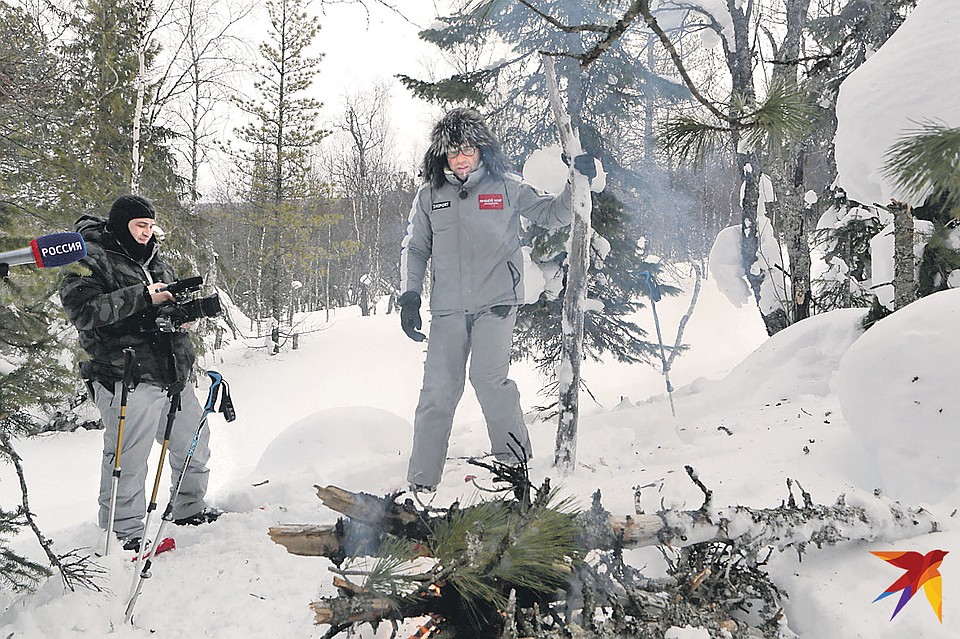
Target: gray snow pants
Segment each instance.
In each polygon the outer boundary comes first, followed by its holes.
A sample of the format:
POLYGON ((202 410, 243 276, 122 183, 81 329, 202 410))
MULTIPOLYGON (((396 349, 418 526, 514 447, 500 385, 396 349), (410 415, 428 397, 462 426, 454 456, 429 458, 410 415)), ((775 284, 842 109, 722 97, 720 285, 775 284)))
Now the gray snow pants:
POLYGON ((508 376, 512 335, 516 320, 516 308, 504 319, 488 311, 472 314, 459 313, 432 316, 421 394, 415 415, 413 447, 407 475, 409 483, 435 487, 440 482, 455 411, 464 390, 466 369, 469 355, 469 377, 484 415, 493 455, 500 461, 512 461, 516 459, 510 449, 517 446, 509 434, 514 434, 530 458, 532 453, 528 432, 523 420, 518 387, 508 376))
MULTIPOLYGON (((142 537, 146 507, 145 483, 147 479, 149 457, 154 439, 162 443, 171 400, 162 388, 142 382, 128 393, 120 461, 121 473, 117 491, 114 531, 119 539, 130 537, 142 537)), ((98 383, 94 384, 95 400, 105 426, 100 485, 98 522, 101 529, 106 529, 108 525, 113 472, 115 459, 121 398, 121 388, 119 382, 111 390, 98 383)), ((203 509, 209 474, 206 464, 209 459, 209 430, 204 427, 184 477, 179 494, 174 504, 173 518, 178 519, 194 515, 203 509)), ((171 470, 171 498, 180 475, 187 452, 197 432, 202 408, 189 385, 181 394, 181 409, 177 414, 171 431, 168 455, 171 470)), ((156 471, 155 467, 150 476, 151 492, 156 471)))

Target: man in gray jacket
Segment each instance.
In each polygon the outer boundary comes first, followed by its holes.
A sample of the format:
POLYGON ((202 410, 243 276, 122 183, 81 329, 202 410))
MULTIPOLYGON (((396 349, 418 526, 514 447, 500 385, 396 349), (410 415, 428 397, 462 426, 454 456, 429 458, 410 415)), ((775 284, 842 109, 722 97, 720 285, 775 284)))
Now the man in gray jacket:
MULTIPOLYGON (((511 171, 500 144, 477 111, 459 107, 448 112, 434 127, 421 169, 424 181, 415 198, 401 252, 401 323, 404 331, 413 341, 423 341, 420 307, 427 262, 431 261, 432 282, 430 296, 431 326, 420 399, 415 415, 413 448, 407 477, 413 490, 430 492, 440 483, 455 411, 464 390, 468 357, 470 379, 483 412, 494 458, 503 461, 517 461, 517 441, 529 458, 532 454, 528 432, 524 423, 517 386, 508 376, 510 353, 517 306, 523 303, 523 263, 519 236, 521 215, 541 227, 556 228, 569 224, 572 218, 569 184, 557 197, 535 189, 511 171)), ((591 179, 597 174, 593 158, 584 154, 576 158, 574 167, 591 179)))

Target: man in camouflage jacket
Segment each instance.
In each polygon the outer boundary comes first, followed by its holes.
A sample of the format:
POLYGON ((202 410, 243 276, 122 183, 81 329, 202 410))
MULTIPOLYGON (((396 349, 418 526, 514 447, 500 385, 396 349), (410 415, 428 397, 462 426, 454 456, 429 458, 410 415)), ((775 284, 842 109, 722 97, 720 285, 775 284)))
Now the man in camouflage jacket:
MULTIPOLYGON (((120 464, 122 470, 117 491, 114 531, 125 547, 138 549, 146 511, 145 486, 148 459, 154 438, 161 442, 170 405, 179 398, 180 406, 171 432, 169 456, 175 486, 187 452, 195 434, 203 411, 189 383, 196 357, 189 335, 185 331, 161 332, 156 325, 157 307, 176 300, 164 287, 177 279, 171 265, 159 256, 159 243, 153 235, 155 212, 152 202, 139 196, 125 195, 113 202, 108 220, 86 215, 78 220, 76 228, 86 240, 87 256, 80 262, 81 268, 66 273, 59 293, 67 316, 78 330, 80 343, 90 359, 81 364, 81 376, 89 382, 105 428, 99 500, 99 526, 107 529, 117 442, 122 381, 124 372, 124 348, 134 349, 133 388, 128 391, 120 464)), ((216 518, 220 512, 206 507, 204 500, 208 482, 209 434, 204 428, 182 483, 173 511, 175 523, 205 523, 216 518)))

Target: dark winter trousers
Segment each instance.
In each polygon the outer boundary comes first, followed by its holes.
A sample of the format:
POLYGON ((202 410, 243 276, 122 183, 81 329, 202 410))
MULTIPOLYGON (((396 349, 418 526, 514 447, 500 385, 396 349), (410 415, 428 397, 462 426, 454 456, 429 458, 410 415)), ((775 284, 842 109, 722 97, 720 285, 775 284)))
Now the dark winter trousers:
MULTIPOLYGON (((117 492, 114 531, 119 539, 142 536, 146 509, 145 483, 147 478, 148 460, 154 440, 162 443, 171 400, 164 389, 142 382, 133 390, 128 392, 120 460, 121 474, 117 492)), ((99 526, 105 530, 108 524, 121 398, 120 382, 110 389, 95 383, 95 400, 105 426, 99 498, 99 526)), ((204 426, 174 505, 173 518, 178 519, 194 515, 203 509, 209 474, 206 464, 209 458, 209 430, 204 426)), ((181 394, 181 410, 177 413, 171 432, 168 454, 171 470, 171 497, 180 475, 187 452, 197 432, 202 409, 191 388, 187 387, 181 394)), ((155 468, 150 476, 152 481, 156 472, 155 468)))
POLYGON ((415 415, 413 447, 407 477, 410 483, 434 487, 440 483, 455 411, 464 390, 467 365, 469 355, 469 377, 484 415, 493 455, 504 462, 517 460, 510 449, 518 446, 509 435, 514 434, 528 455, 532 457, 528 432, 523 420, 518 388, 508 377, 510 352, 516 313, 514 308, 504 319, 488 311, 473 314, 457 313, 432 316, 422 390, 415 415))

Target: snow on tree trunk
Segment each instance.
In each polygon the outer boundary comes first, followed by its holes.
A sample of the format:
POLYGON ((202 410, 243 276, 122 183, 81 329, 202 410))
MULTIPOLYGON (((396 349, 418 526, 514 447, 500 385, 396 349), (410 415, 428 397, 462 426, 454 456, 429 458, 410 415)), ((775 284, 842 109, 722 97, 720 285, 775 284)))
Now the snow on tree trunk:
MULTIPOLYGON (((790 296, 785 301, 789 314, 788 319, 792 324, 810 316, 811 250, 806 237, 804 219, 805 206, 803 183, 806 140, 791 139, 785 141, 778 174, 777 186, 780 193, 780 210, 782 214, 784 241, 789 260, 790 296)), ((804 27, 807 23, 810 0, 788 0, 785 5, 786 31, 776 57, 782 64, 775 65, 773 72, 774 82, 780 82, 794 90, 798 88, 798 65, 792 63, 800 57, 804 27)))
POLYGON ((786 245, 790 263, 791 286, 792 298, 787 302, 792 311, 790 318, 791 324, 810 317, 810 302, 811 258, 809 244, 806 237, 803 210, 800 206, 802 194, 796 193, 787 193, 785 228, 786 245))
MULTIPOLYGON (((588 178, 573 170, 571 180, 573 219, 571 227, 567 277, 562 314, 561 360, 558 373, 560 406, 555 451, 555 466, 565 475, 572 473, 576 463, 576 449, 579 408, 580 367, 583 357, 584 307, 587 292, 592 205, 588 178)), ((550 102, 555 117, 562 146, 568 158, 573 159, 583 152, 579 137, 562 105, 552 57, 543 55, 550 102)))
MULTIPOLYGON (((743 194, 741 204, 741 262, 745 276, 756 300, 768 334, 772 335, 789 325, 785 312, 781 309, 769 310, 761 293, 762 284, 767 275, 757 254, 760 247, 760 229, 758 217, 758 207, 762 169, 758 152, 750 148, 740 148, 743 140, 739 130, 734 130, 733 140, 738 168, 743 181, 743 194)), ((753 3, 740 4, 729 1, 728 5, 734 30, 734 49, 727 53, 727 66, 731 73, 732 89, 746 107, 753 107, 757 103, 753 75, 754 71, 753 48, 751 41, 751 27, 753 3)))
POLYGON ((330 558, 337 593, 309 603, 317 624, 331 625, 324 638, 357 631, 356 624, 430 617, 443 628, 439 636, 550 639, 561 637, 663 637, 665 628, 690 623, 711 630, 708 636, 783 637, 783 633, 761 633, 771 619, 783 620, 782 591, 762 567, 773 550, 796 552, 799 558, 828 546, 901 541, 940 530, 940 524, 923 507, 911 507, 870 492, 838 497, 833 504, 819 504, 796 482, 787 478, 788 497, 772 509, 741 506, 716 507, 712 492, 689 465, 684 469, 705 497, 697 510, 663 509, 654 514, 611 515, 594 492, 591 507, 574 515, 556 510, 546 497, 552 493, 549 479, 534 487, 526 474, 517 477, 515 468, 477 463, 513 485, 513 498, 503 496, 465 507, 417 506, 399 493, 380 496, 351 492, 335 486, 314 486, 323 504, 342 516, 335 523, 322 526, 305 524, 270 527, 269 537, 293 555, 330 558), (665 579, 651 577, 623 560, 623 549, 657 545, 678 550, 665 579), (569 562, 572 555, 593 556, 586 571, 587 562, 569 562), (521 556, 527 564, 520 570, 515 563, 521 556), (523 591, 522 604, 510 593, 523 591), (531 547, 543 552, 532 558, 531 547), (740 616, 749 610, 752 622, 740 616))
POLYGON ((899 310, 916 299, 917 289, 915 270, 914 235, 914 224, 911 206, 905 203, 894 201, 889 208, 893 214, 894 222, 894 309, 899 310))
POLYGON ((810 249, 805 230, 804 214, 806 210, 802 188, 802 152, 797 145, 791 145, 791 159, 785 160, 783 164, 772 169, 772 178, 778 192, 778 200, 775 205, 777 214, 781 221, 783 237, 782 245, 786 250, 788 258, 788 279, 789 283, 783 305, 787 315, 787 321, 792 324, 810 316, 810 296, 811 262, 810 249))

